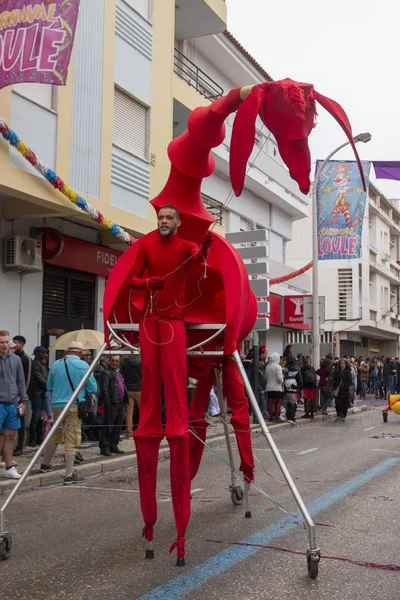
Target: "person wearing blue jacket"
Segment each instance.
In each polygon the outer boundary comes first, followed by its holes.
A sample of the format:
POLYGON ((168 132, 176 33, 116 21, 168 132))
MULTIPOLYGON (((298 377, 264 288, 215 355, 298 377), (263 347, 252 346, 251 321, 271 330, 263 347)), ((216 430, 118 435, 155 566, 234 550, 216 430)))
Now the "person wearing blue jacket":
MULTIPOLYGON (((81 358, 83 348, 81 343, 72 341, 63 358, 55 362, 51 368, 47 383, 47 389, 52 395, 52 408, 55 421, 70 399, 73 392, 78 386, 90 366, 81 358)), ((65 448, 65 471, 64 484, 68 485, 84 481, 73 470, 75 455, 81 442, 81 432, 82 422, 78 415, 78 405, 76 400, 68 411, 62 424, 53 435, 45 451, 40 469, 42 473, 51 470, 51 463, 58 444, 63 443, 65 448)), ((91 395, 97 393, 97 382, 92 374, 87 381, 85 386, 78 396, 78 402, 86 402, 86 395, 91 395)))

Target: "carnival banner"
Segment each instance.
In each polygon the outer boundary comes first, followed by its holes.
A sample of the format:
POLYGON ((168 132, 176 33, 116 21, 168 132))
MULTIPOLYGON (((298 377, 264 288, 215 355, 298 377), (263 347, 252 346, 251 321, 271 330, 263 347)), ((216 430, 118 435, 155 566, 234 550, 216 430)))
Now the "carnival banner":
POLYGON ((61 85, 66 85, 68 67, 72 50, 80 0, 0 0, 0 89, 16 83, 39 83, 61 85))
MULTIPOLYGON (((361 238, 366 198, 358 166, 355 161, 329 161, 317 181, 317 218, 318 240, 318 252, 319 260, 348 259, 360 258, 361 238)), ((371 162, 362 161, 362 166, 364 173, 367 189, 368 189, 371 162)), ((322 161, 318 161, 316 167, 317 173, 322 161)))

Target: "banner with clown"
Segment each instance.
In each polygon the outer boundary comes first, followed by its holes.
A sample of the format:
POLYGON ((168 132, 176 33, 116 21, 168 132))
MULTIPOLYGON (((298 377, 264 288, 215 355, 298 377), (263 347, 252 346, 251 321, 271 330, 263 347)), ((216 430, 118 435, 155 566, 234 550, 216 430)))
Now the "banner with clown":
MULTIPOLYGON (((317 201, 318 260, 355 259, 360 257, 363 220, 367 193, 364 189, 358 165, 355 161, 329 161, 318 178, 316 194, 317 201)), ((368 187, 371 163, 367 161, 362 161, 362 167, 364 174, 367 191, 368 187)), ((320 167, 323 161, 317 161, 316 173, 320 167)))

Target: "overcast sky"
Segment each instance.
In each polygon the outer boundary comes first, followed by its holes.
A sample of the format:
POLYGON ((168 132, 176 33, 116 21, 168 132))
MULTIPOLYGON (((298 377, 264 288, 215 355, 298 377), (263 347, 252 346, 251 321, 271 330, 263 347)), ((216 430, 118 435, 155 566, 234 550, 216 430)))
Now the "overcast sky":
MULTIPOLYGON (((354 134, 369 130, 373 137, 368 144, 357 144, 362 159, 391 160, 400 160, 400 0, 336 0, 332 3, 321 0, 226 0, 228 7, 228 29, 275 80, 289 77, 295 80, 313 84, 316 90, 340 103, 348 114, 354 134)), ((318 127, 311 133, 310 142, 313 161, 325 157, 337 146, 344 141, 344 134, 339 125, 319 106, 318 127)), ((380 180, 375 183, 387 196, 400 198, 400 182, 391 182, 380 180)), ((337 157, 351 159, 351 150, 345 149, 337 157)))

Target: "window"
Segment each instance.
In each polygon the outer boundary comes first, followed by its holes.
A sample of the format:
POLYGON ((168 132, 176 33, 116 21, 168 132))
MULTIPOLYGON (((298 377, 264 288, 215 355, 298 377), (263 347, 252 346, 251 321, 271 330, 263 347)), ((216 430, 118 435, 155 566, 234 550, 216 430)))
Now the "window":
POLYGON ((338 269, 338 298, 339 318, 344 320, 352 318, 352 269, 338 269))
POLYGON ((148 161, 148 108, 117 88, 115 88, 114 97, 113 143, 117 147, 144 160, 148 161))
POLYGON ((13 91, 27 99, 49 110, 56 110, 56 87, 50 84, 28 83, 13 84, 13 91))

